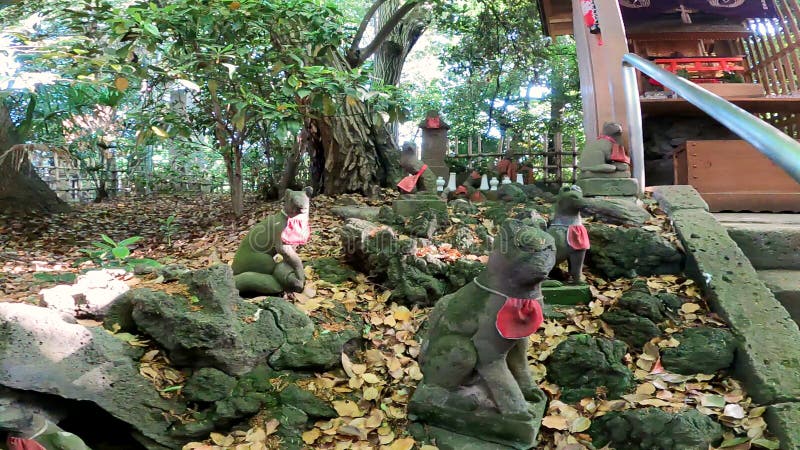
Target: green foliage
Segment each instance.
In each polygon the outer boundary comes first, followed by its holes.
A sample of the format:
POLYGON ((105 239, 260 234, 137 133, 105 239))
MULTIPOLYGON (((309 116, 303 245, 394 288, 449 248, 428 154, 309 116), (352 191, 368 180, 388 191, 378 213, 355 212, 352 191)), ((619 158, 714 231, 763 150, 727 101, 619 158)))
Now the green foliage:
POLYGON ((167 245, 171 247, 172 245, 172 238, 177 231, 179 230, 180 226, 175 223, 176 216, 174 214, 169 216, 164 220, 160 226, 160 229, 164 237, 167 241, 167 245))
POLYGON ((130 258, 131 254, 131 246, 143 239, 139 236, 130 237, 118 242, 115 241, 105 234, 101 234, 102 241, 95 241, 91 243, 94 248, 80 249, 88 256, 83 260, 88 260, 93 262, 100 267, 122 267, 129 270, 138 265, 144 265, 152 267, 157 267, 161 264, 154 260, 146 258, 130 258))
POLYGON ((723 77, 722 75, 721 80, 727 83, 743 83, 745 82, 744 78, 740 73, 727 71, 723 73, 723 77))
POLYGON ((67 272, 39 272, 34 274, 34 279, 45 282, 68 283, 72 283, 76 280, 77 276, 75 273, 67 272))

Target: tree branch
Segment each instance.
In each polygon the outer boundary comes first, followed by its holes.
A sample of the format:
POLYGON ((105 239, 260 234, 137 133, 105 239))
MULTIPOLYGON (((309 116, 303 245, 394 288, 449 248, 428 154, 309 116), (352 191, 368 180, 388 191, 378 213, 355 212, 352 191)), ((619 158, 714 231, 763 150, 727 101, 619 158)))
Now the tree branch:
POLYGON ((364 63, 383 43, 389 35, 405 16, 424 0, 409 0, 395 11, 394 13, 378 32, 373 40, 365 47, 357 50, 357 55, 348 55, 348 61, 352 67, 357 67, 364 63), (351 59, 350 56, 357 56, 357 59, 351 59))
POLYGON ((378 10, 387 0, 376 0, 365 14, 354 37, 346 56, 348 62, 352 60, 356 61, 358 58, 358 51, 360 42, 369 23, 372 18, 378 10))

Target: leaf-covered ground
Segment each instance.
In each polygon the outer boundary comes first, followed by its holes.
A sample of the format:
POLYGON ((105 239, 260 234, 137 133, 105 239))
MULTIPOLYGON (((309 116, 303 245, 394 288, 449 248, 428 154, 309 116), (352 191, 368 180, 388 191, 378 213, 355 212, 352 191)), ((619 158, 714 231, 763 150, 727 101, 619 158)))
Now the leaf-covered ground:
MULTIPOLYGON (((81 262, 87 249, 105 233, 116 242, 136 235, 145 238, 136 244, 132 256, 198 268, 219 262, 230 263, 241 239, 251 226, 279 208, 279 204, 248 200, 245 216, 237 219, 230 215, 226 198, 214 196, 165 196, 135 199, 127 198, 104 204, 80 206, 69 214, 21 219, 0 215, 0 292, 4 301, 38 303, 40 289, 71 279, 68 274, 94 267, 91 262, 81 262), (176 216, 171 230, 164 224, 170 215, 176 216)), ((605 400, 603 391, 574 405, 559 401, 559 387, 546 382, 545 359, 561 341, 576 333, 613 337, 613 331, 598 317, 616 302, 633 280, 605 280, 588 274, 595 300, 589 305, 566 309, 566 320, 548 320, 533 338, 529 355, 534 374, 551 399, 542 429, 540 449, 592 449, 587 431, 593 419, 609 411, 654 406, 673 413, 690 407, 719 420, 726 428, 725 448, 742 449, 754 447, 777 448, 777 443, 767 435, 762 408, 754 405, 737 380, 723 375, 698 374, 689 377, 666 372, 660 364, 660 350, 679 345, 671 335, 692 325, 725 326, 708 308, 693 281, 677 276, 663 276, 646 279, 651 292, 673 292, 686 299, 678 318, 670 322, 664 338, 653 339, 640 353, 634 348, 625 358, 638 383, 636 391, 619 400, 605 400)), ((362 315, 367 325, 364 331, 366 350, 342 355, 343 370, 321 373, 301 383, 304 388, 331 402, 340 417, 315 423, 302 437, 311 449, 435 449, 417 444, 407 433, 406 404, 422 374, 416 360, 420 344, 415 334, 430 310, 399 306, 390 302, 390 292, 361 275, 356 280, 334 285, 321 280, 307 266, 309 290, 290 298, 304 311, 321 319, 337 302, 362 315)), ((303 259, 340 256, 339 231, 342 221, 327 212, 336 200, 320 196, 312 201, 312 239, 300 249, 303 259)), ((270 417, 256 416, 249 431, 213 433, 206 442, 187 443, 186 448, 229 448, 239 450, 281 448, 273 434, 280 424, 270 417)), ((177 395, 184 375, 169 366, 169 361, 155 347, 143 356, 139 370, 167 395, 177 395)), ((645 226, 675 240, 662 214, 656 214, 657 219, 645 226)), ((458 256, 451 248, 425 248, 447 260, 458 256)), ((135 285, 144 281, 128 276, 128 284, 135 285)), ((373 205, 385 204, 386 199, 372 201, 373 205)), ((133 345, 148 345, 134 338, 133 345)), ((331 320, 330 328, 339 326, 331 320)))

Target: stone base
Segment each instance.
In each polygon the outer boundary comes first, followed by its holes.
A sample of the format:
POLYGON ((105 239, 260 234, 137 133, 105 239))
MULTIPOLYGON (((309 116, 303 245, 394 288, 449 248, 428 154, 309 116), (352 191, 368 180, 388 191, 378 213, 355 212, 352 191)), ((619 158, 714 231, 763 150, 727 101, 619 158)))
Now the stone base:
POLYGON ((609 196, 613 197, 626 196, 638 196, 638 183, 636 179, 632 178, 585 178, 577 180, 576 184, 582 189, 584 197, 601 196, 609 196))
POLYGON ((569 305, 588 304, 592 299, 592 295, 588 284, 580 285, 567 285, 546 287, 542 286, 542 290, 544 297, 545 304, 569 305))
POLYGON ((435 443, 438 450, 508 450, 508 446, 489 442, 473 437, 453 432, 434 426, 427 425, 420 423, 413 423, 409 428, 410 433, 418 442, 435 443))
POLYGON ((405 194, 400 196, 393 204, 393 209, 396 215, 405 218, 412 218, 417 216, 425 210, 435 210, 447 214, 447 203, 434 193, 420 193, 416 194, 405 194))
MULTIPOLYGON (((437 438, 436 442, 440 449, 452 448, 456 449, 473 448, 477 449, 510 448, 521 450, 533 449, 538 442, 538 433, 546 406, 546 401, 535 403, 529 402, 529 417, 504 415, 496 411, 479 407, 472 411, 464 407, 464 400, 446 389, 419 384, 409 404, 410 419, 423 422, 427 425, 426 429, 435 431, 441 426, 440 439, 445 429, 450 436, 454 445, 443 447, 437 438), (466 442, 476 446, 461 447, 466 442), (483 446, 478 445, 478 441, 483 441, 483 446)), ((436 437, 431 431, 428 436, 436 437)))

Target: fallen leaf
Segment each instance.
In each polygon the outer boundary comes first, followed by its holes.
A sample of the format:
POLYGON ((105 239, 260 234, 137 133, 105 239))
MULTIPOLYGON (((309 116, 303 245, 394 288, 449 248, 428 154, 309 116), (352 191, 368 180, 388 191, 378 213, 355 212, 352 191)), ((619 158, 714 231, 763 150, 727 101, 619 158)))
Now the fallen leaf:
POLYGON ((411 450, 415 443, 415 439, 408 437, 410 438, 403 438, 395 440, 391 445, 385 447, 385 450, 411 450))
POLYGON ((542 425, 548 428, 559 430, 566 430, 570 428, 565 417, 557 416, 550 415, 545 417, 544 417, 542 421, 542 425))
POLYGON ((321 436, 321 432, 318 428, 314 428, 303 433, 301 437, 306 444, 312 444, 321 436))

